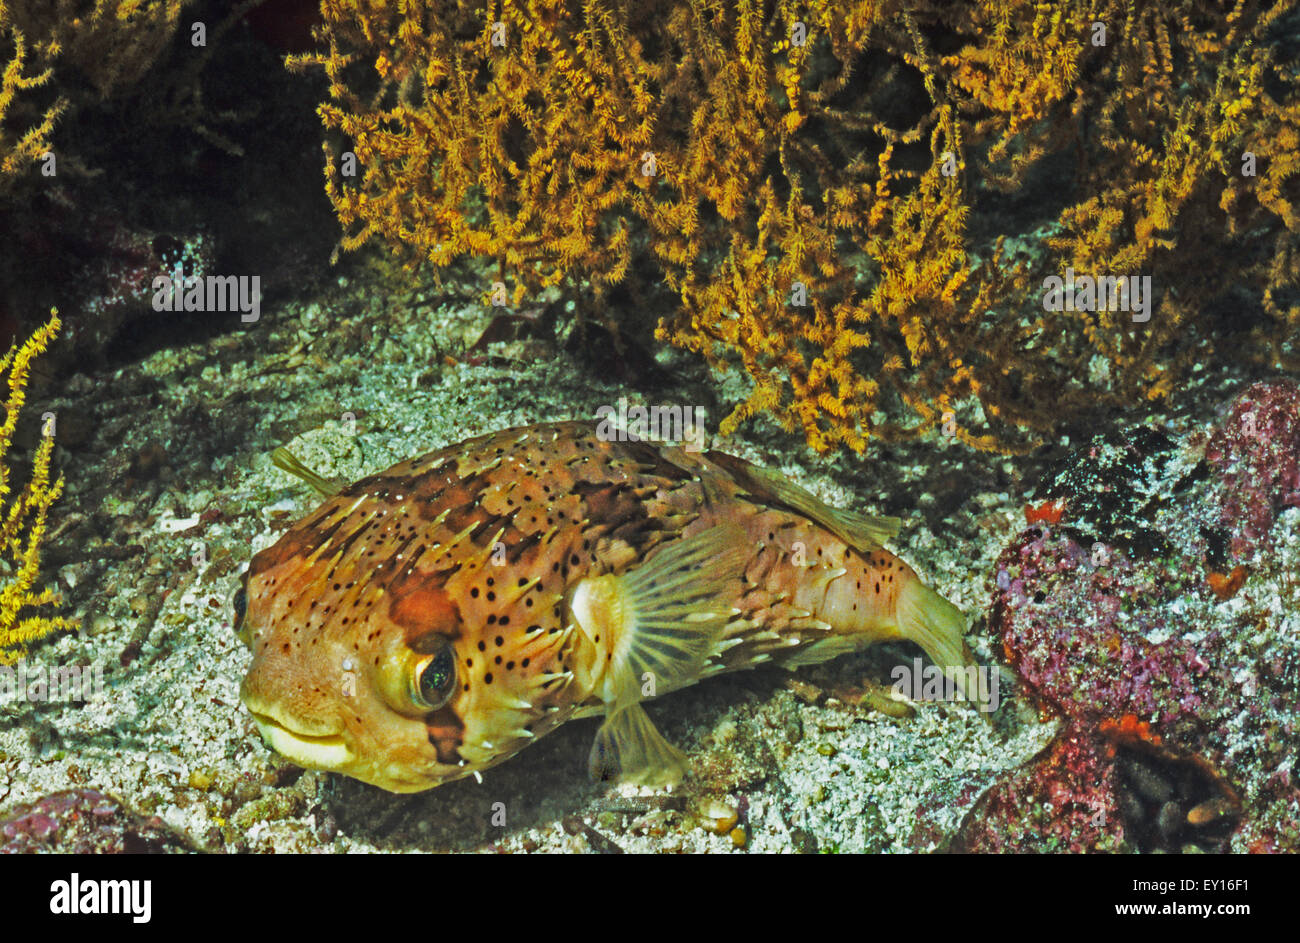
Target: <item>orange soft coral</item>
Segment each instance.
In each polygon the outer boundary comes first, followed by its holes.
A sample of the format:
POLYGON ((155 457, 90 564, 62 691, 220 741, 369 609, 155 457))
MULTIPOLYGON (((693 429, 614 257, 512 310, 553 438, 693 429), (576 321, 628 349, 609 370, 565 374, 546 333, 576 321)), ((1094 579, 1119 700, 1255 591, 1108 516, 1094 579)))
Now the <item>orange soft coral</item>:
POLYGON ((495 258, 517 301, 565 280, 599 298, 635 266, 656 270, 682 301, 658 326, 658 336, 719 366, 741 366, 753 386, 722 429, 764 411, 803 433, 814 448, 864 448, 871 435, 917 435, 939 426, 976 448, 1024 448, 1064 417, 1095 404, 1162 396, 1222 338, 1224 322, 1208 315, 1233 289, 1252 288, 1262 309, 1230 349, 1277 361, 1298 328, 1295 175, 1300 166, 1300 72, 1276 62, 1270 39, 1297 0, 1207 8, 1201 3, 878 0, 589 2, 550 0, 490 4, 324 0, 323 51, 290 62, 323 67, 331 94, 320 115, 359 163, 359 177, 346 177, 337 147, 327 146, 327 189, 353 249, 375 236, 416 260, 442 265, 465 253, 495 258), (1043 278, 1068 269, 1112 275, 1152 275, 1157 314, 1140 325, 1120 311, 1052 313, 1043 308, 1043 278), (1033 205, 1042 225, 1012 253, 997 234, 1020 237, 988 208, 992 190, 1020 193, 1032 179, 1069 174, 1033 205))

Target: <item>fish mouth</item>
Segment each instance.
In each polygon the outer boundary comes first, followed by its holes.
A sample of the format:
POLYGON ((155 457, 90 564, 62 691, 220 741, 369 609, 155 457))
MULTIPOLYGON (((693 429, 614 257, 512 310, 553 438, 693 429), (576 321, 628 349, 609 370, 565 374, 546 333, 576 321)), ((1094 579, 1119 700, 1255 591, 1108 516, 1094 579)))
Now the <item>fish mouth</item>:
POLYGON ((269 708, 257 709, 246 705, 267 745, 277 753, 297 764, 308 768, 324 770, 336 770, 348 764, 352 758, 352 753, 340 732, 328 733, 305 732, 278 711, 271 713, 269 708))

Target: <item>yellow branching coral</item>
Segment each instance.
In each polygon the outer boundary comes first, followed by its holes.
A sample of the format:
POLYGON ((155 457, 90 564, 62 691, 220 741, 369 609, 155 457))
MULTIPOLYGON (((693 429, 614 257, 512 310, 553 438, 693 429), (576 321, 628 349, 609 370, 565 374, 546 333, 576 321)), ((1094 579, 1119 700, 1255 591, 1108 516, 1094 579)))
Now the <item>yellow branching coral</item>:
POLYGON ((658 336, 719 366, 740 365, 753 380, 752 392, 722 426, 768 411, 820 450, 844 446, 861 451, 872 435, 906 436, 941 427, 976 448, 1023 449, 1065 417, 1097 403, 1167 395, 1187 368, 1232 334, 1232 353, 1279 360, 1300 326, 1296 211, 1300 145, 1300 68, 1277 60, 1276 33, 1291 28, 1298 0, 1207 5, 1193 0, 975 0, 773 0, 525 0, 490 4, 324 0, 321 52, 290 60, 291 67, 320 66, 329 80, 326 190, 345 229, 345 249, 377 238, 413 260, 443 265, 465 252, 496 258, 517 300, 567 279, 601 294, 633 267, 653 262, 682 305, 658 325, 658 336), (1044 306, 1045 277, 1078 274, 1152 276, 1154 314, 1142 322, 1119 310, 1050 311, 1044 306), (1261 311, 1245 327, 1211 314, 1241 288, 1252 289, 1261 311), (1034 221, 1012 226, 998 206, 1035 188, 1034 221))
POLYGON ((99 95, 105 98, 116 89, 136 84, 156 60, 178 27, 180 12, 185 0, 9 0, 0 4, 0 25, 10 26, 33 42, 42 58, 50 62, 58 56, 72 64, 86 77, 99 95))
POLYGON ((8 41, 11 53, 0 79, 0 188, 21 173, 49 149, 48 139, 55 122, 66 106, 65 99, 58 98, 30 120, 26 120, 15 103, 19 93, 40 87, 48 82, 52 71, 47 67, 39 71, 31 71, 29 52, 24 34, 10 24, 6 5, 0 0, 0 43, 8 41))
POLYGON ((63 491, 63 477, 50 484, 50 462, 55 439, 45 434, 37 447, 30 478, 23 490, 15 495, 10 480, 11 468, 6 460, 25 398, 32 360, 45 351, 62 325, 55 310, 51 312, 51 319, 20 346, 15 343, 0 361, 0 374, 4 375, 8 390, 4 418, 0 426, 0 564, 7 572, 7 580, 0 588, 0 664, 12 663, 25 649, 27 645, 55 631, 77 627, 74 619, 40 614, 33 611, 60 601, 52 589, 34 590, 39 574, 41 541, 45 538, 48 512, 63 491))
POLYGON ((65 65, 87 79, 101 97, 139 81, 176 30, 184 0, 0 0, 0 63, 4 63, 0 94, 0 196, 45 153, 51 150, 51 135, 58 120, 70 106, 69 96, 62 90, 55 92, 51 76, 65 65), (34 96, 42 89, 51 93, 38 100, 34 96))

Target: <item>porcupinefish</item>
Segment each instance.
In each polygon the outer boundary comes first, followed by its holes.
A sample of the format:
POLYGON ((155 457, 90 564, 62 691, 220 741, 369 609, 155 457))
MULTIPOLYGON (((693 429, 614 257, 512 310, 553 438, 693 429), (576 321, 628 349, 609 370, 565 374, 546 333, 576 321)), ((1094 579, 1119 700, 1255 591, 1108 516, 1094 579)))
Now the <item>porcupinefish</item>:
POLYGON ((681 777, 685 758, 656 730, 641 703, 714 675, 770 662, 797 668, 886 640, 913 640, 966 691, 962 668, 974 663, 963 641, 964 616, 881 544, 899 528, 896 518, 870 517, 832 508, 780 475, 729 455, 637 441, 606 441, 594 423, 565 422, 507 429, 412 459, 341 489, 305 473, 329 499, 252 560, 235 597, 236 631, 254 655, 240 694, 268 746, 300 766, 342 773, 394 792, 420 791, 486 770, 572 718, 604 715, 588 759, 592 775, 658 786, 681 777))

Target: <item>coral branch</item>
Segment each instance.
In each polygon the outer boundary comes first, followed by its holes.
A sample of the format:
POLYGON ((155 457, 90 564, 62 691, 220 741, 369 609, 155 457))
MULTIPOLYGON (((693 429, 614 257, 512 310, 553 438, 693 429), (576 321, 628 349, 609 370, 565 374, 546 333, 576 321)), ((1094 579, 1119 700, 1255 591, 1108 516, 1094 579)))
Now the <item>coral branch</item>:
POLYGON ((1109 0, 1090 3, 796 0, 503 2, 483 11, 468 3, 325 0, 320 52, 290 59, 292 68, 320 67, 331 83, 321 120, 359 161, 360 176, 343 176, 337 148, 327 148, 326 188, 352 250, 376 237, 409 259, 441 266, 466 253, 496 259, 513 284, 515 301, 564 281, 597 297, 633 269, 655 268, 682 303, 658 324, 658 336, 723 368, 742 367, 753 389, 723 424, 724 431, 767 411, 818 449, 864 449, 871 436, 919 435, 939 425, 974 448, 1024 449, 1064 418, 1097 405, 1164 396, 1214 348, 1275 363, 1297 333, 1296 184, 1300 162, 1300 70, 1281 62, 1273 34, 1292 22, 1297 0, 1227 5, 1109 0), (1045 311, 1044 278, 1067 270, 1103 276, 1152 276, 1154 316, 1135 322, 1125 310, 1045 311), (1071 181, 1034 202, 1041 219, 1029 240, 988 206, 1072 167, 1071 181), (1245 285, 1263 309, 1243 332, 1211 314, 1245 285), (1019 238, 1021 252, 1006 253, 998 236, 1019 238))
POLYGON ((60 602, 52 589, 34 590, 39 574, 41 544, 45 536, 49 509, 63 492, 64 477, 50 484, 53 435, 43 435, 34 459, 30 478, 22 491, 11 497, 9 449, 25 399, 32 359, 44 353, 62 325, 55 310, 49 321, 20 346, 14 344, 0 361, 0 373, 4 374, 8 390, 4 419, 0 426, 0 566, 7 572, 7 580, 0 588, 0 664, 12 662, 33 642, 58 630, 76 628, 75 619, 38 614, 31 611, 60 602))

